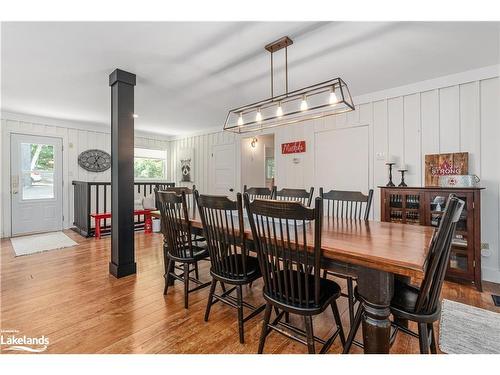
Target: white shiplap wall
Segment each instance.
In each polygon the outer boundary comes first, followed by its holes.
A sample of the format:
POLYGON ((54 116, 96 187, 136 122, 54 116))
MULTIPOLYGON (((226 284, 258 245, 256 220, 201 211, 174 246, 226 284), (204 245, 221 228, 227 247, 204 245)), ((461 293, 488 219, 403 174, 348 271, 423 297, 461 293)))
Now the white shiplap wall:
MULTIPOLYGON (((285 142, 297 140, 306 140, 308 152, 291 156, 277 153, 276 166, 276 184, 280 187, 301 187, 308 188, 315 185, 315 170, 314 166, 315 154, 314 142, 315 134, 321 131, 338 128, 365 125, 369 127, 370 143, 369 182, 375 193, 373 214, 375 219, 380 219, 380 194, 376 186, 387 183, 387 169, 384 163, 385 156, 392 155, 405 162, 409 170, 407 181, 409 185, 422 186, 424 179, 424 155, 434 153, 466 151, 470 154, 469 173, 479 175, 486 189, 482 194, 482 242, 488 242, 492 255, 482 258, 484 279, 500 282, 499 236, 500 213, 500 85, 497 70, 479 70, 474 74, 470 72, 407 86, 403 89, 391 90, 364 96, 358 100, 355 112, 274 129, 276 146, 285 142), (301 159, 298 164, 291 161, 297 157, 301 159), (380 153, 386 154, 379 159, 375 156, 380 153)), ((194 136, 171 141, 171 171, 177 176, 178 171, 175 153, 181 147, 195 147, 195 184, 203 191, 211 191, 208 163, 211 147, 216 144, 238 142, 239 137, 221 132, 211 134, 194 136)), ((395 180, 400 181, 397 172, 395 180)))
POLYGON ((210 166, 210 159, 213 145, 231 144, 235 142, 236 138, 233 133, 223 132, 216 132, 214 133, 193 136, 180 139, 170 142, 169 151, 170 168, 169 180, 175 182, 180 186, 184 184, 180 182, 180 171, 178 167, 178 153, 180 149, 189 148, 194 149, 194 162, 193 166, 194 172, 194 179, 193 183, 184 183, 185 186, 195 184, 197 188, 200 192, 211 192, 210 185, 211 179, 209 174, 210 166))
MULTIPOLYGON (((10 165, 10 133, 18 133, 58 137, 62 138, 64 147, 63 156, 63 177, 64 181, 63 202, 64 228, 72 227, 73 220, 73 190, 72 181, 111 181, 110 170, 98 173, 91 173, 78 166, 78 155, 83 151, 94 148, 100 149, 110 152, 111 144, 111 136, 108 128, 102 131, 94 130, 88 130, 88 126, 82 125, 79 129, 78 124, 70 123, 66 127, 61 120, 54 120, 43 118, 39 120, 25 116, 2 114, 1 125, 2 130, 1 151, 2 158, 1 189, 2 204, 0 228, 2 228, 2 236, 9 236, 11 232, 10 217, 9 185, 10 165)), ((164 139, 141 136, 135 136, 135 143, 137 147, 166 150, 169 142, 164 139)))

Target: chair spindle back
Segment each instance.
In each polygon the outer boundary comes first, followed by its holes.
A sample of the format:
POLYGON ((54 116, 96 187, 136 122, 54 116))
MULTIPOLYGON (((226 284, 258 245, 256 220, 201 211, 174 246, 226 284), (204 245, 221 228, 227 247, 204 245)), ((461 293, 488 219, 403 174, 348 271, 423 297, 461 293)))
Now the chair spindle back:
POLYGON ((326 216, 334 218, 368 220, 372 203, 373 193, 373 189, 370 189, 367 196, 357 191, 349 191, 331 190, 325 193, 322 187, 320 189, 320 196, 324 201, 325 208, 324 209, 326 216))
POLYGON ((456 227, 464 207, 465 202, 450 194, 448 201, 439 226, 433 237, 426 260, 426 265, 424 278, 420 287, 419 295, 415 307, 416 313, 431 313, 436 309, 444 280, 450 257, 452 241, 454 237, 456 227))
POLYGON ((247 185, 244 185, 244 190, 243 192, 248 194, 252 202, 255 199, 274 199, 276 191, 274 186, 272 189, 270 189, 266 187, 252 187, 248 188, 247 185))
POLYGON ((196 188, 195 184, 191 188, 184 186, 177 186, 167 187, 160 191, 173 192, 178 195, 181 195, 183 191, 186 195, 187 206, 189 210, 190 208, 195 207, 194 205, 195 201, 193 193, 196 188))
POLYGON ((233 201, 225 196, 201 195, 195 190, 195 197, 199 211, 210 256, 211 266, 211 271, 218 276, 228 279, 235 280, 244 280, 247 276, 247 259, 248 253, 245 245, 244 236, 244 227, 242 203, 242 197, 241 193, 237 193, 237 200, 233 201))
POLYGON ((320 295, 320 281, 321 273, 320 266, 321 246, 322 200, 318 197, 315 202, 315 208, 308 208, 298 202, 271 200, 255 200, 251 203, 249 197, 246 193, 243 199, 246 207, 261 270, 263 275, 265 287, 265 293, 273 299, 302 308, 318 307, 320 295), (313 225, 313 236, 307 234, 311 229, 313 225))
POLYGON ((155 189, 156 198, 161 216, 161 230, 164 236, 164 241, 166 242, 169 253, 174 257, 180 259, 189 259, 193 257, 193 249, 191 233, 191 225, 189 219, 186 198, 186 194, 184 191, 179 195, 171 191, 159 191, 155 189))
POLYGON ((311 205, 314 191, 314 187, 311 187, 309 191, 304 189, 300 189, 284 188, 279 191, 277 191, 275 195, 275 199, 280 200, 300 202, 305 206, 308 207, 311 205))

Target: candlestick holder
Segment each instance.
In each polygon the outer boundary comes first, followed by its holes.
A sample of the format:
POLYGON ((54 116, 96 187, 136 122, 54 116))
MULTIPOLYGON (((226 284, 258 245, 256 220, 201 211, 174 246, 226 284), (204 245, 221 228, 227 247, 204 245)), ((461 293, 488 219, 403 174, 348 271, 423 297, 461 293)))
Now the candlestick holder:
POLYGON ((405 172, 407 172, 407 169, 400 169, 397 171, 401 172, 401 181, 399 185, 397 186, 402 187, 407 187, 407 183, 406 185, 404 178, 405 172))
POLYGON ((392 180, 392 168, 395 163, 393 162, 386 162, 385 164, 389 166, 389 182, 385 185, 388 187, 393 187, 395 186, 392 180))

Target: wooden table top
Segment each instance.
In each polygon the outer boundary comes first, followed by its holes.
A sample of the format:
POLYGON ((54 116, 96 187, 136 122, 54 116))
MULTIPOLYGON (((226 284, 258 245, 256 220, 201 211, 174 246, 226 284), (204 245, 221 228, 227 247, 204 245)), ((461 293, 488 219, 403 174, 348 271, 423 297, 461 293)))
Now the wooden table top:
MULTIPOLYGON (((334 219, 325 217, 323 221, 322 242, 323 256, 328 259, 407 276, 422 276, 426 256, 434 229, 430 227, 407 225, 397 223, 344 219, 334 219)), ((191 225, 195 228, 203 228, 198 214, 190 210, 191 225)), ((313 237, 313 225, 306 224, 307 236, 313 237)), ((245 232, 249 239, 252 237, 250 227, 246 221, 245 226, 245 232)), ((152 212, 152 217, 159 217, 159 212, 152 212)))

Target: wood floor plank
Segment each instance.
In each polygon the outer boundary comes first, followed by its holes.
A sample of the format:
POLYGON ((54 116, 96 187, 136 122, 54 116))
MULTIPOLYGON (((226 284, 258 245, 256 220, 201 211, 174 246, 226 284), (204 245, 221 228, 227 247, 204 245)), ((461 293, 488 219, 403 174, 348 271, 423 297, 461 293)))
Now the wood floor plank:
MULTIPOLYGON (((208 288, 189 294, 189 309, 184 309, 182 284, 178 283, 169 289, 168 295, 164 296, 162 236, 158 234, 147 235, 137 231, 135 241, 138 274, 119 279, 110 276, 108 270, 110 246, 110 236, 99 240, 84 238, 71 231, 65 231, 67 235, 77 242, 79 246, 20 257, 15 257, 9 238, 0 241, 1 271, 0 290, 1 294, 0 321, 2 329, 15 329, 28 336, 46 335, 50 341, 48 353, 256 353, 260 334, 262 314, 245 323, 245 345, 238 342, 237 310, 220 303, 213 305, 209 322, 203 321, 208 295, 208 288)), ((444 298, 499 312, 500 308, 494 306, 489 292, 480 293, 468 286, 446 283, 442 294, 444 298)), ((272 331, 266 342, 265 353, 305 353, 307 348, 272 331)), ((332 311, 328 310, 314 318, 315 335, 327 338, 334 330, 332 311)), ((416 339, 399 334, 390 353, 418 353, 418 343, 416 339)), ((252 288, 244 288, 244 299, 255 306, 262 304, 262 281, 257 281, 252 288)), ((339 308, 346 335, 349 325, 346 299, 340 298, 339 308)), ((200 266, 201 277, 209 281, 209 262, 203 262, 200 266)), ((329 353, 341 353, 340 341, 336 340, 329 353)), ((485 289, 499 293, 500 287, 486 282, 485 289)), ((300 318, 292 316, 292 322, 300 325, 300 318)), ((353 347, 350 353, 362 353, 361 349, 353 347)), ((344 280, 336 280, 344 287, 344 280)), ((361 339, 361 331, 356 336, 361 339)))

